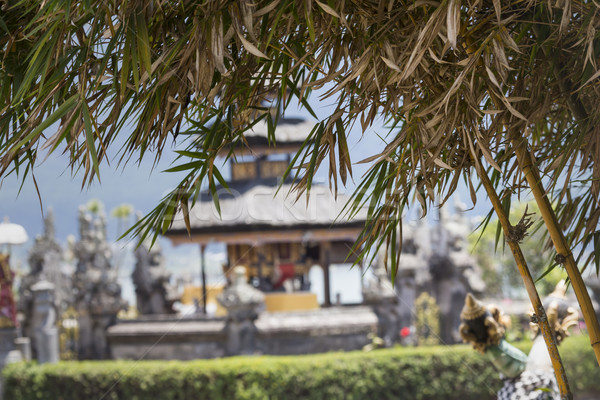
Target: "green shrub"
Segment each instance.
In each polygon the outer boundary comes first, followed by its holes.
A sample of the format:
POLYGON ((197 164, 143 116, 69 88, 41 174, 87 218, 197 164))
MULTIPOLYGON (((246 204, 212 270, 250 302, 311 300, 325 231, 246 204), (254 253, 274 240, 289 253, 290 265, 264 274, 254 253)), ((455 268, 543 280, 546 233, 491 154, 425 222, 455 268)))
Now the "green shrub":
MULTIPOLYGON (((53 365, 37 365, 33 363, 18 363, 7 366, 3 372, 5 383, 5 400, 90 399, 158 399, 162 400, 191 399, 231 400, 236 399, 484 399, 493 399, 501 384, 497 373, 485 359, 469 347, 460 345, 440 347, 387 349, 370 352, 332 353, 315 355, 276 357, 239 357, 215 360, 179 361, 140 361, 64 362, 53 365)), ((574 393, 600 393, 600 373, 587 337, 568 338, 560 348, 574 393)))

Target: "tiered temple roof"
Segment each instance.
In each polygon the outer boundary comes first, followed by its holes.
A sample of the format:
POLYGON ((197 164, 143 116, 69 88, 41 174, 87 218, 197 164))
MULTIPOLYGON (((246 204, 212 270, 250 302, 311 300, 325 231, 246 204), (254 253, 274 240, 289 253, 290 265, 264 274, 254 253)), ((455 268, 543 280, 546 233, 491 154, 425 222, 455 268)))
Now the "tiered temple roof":
POLYGON ((335 263, 354 262, 355 254, 350 255, 353 243, 361 233, 367 218, 366 210, 361 210, 349 219, 345 207, 349 199, 345 194, 334 195, 327 185, 313 183, 308 197, 303 194, 298 198, 290 179, 282 182, 282 177, 289 166, 292 153, 297 152, 310 135, 315 124, 300 118, 284 118, 279 121, 275 133, 275 143, 269 140, 267 123, 260 121, 245 136, 248 146, 235 149, 235 156, 231 161, 231 180, 227 186, 218 188, 220 214, 209 192, 203 192, 190 212, 191 232, 188 232, 181 214, 177 215, 172 226, 166 235, 173 243, 199 243, 203 252, 204 245, 213 242, 226 243, 228 260, 225 270, 238 265, 248 266, 250 276, 258 287, 266 291, 281 290, 283 283, 292 281, 296 290, 307 290, 310 286, 307 273, 313 265, 322 266, 324 273, 325 305, 331 304, 329 284, 329 265, 335 263))

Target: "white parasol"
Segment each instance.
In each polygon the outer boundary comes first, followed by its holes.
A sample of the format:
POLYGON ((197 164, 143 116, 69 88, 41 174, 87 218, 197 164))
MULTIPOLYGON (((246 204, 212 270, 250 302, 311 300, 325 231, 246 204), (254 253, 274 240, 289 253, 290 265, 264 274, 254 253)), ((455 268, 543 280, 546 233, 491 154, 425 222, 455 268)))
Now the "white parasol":
POLYGON ((0 244, 15 245, 22 244, 28 241, 28 236, 24 228, 20 225, 9 222, 8 217, 5 217, 4 221, 0 223, 0 244))

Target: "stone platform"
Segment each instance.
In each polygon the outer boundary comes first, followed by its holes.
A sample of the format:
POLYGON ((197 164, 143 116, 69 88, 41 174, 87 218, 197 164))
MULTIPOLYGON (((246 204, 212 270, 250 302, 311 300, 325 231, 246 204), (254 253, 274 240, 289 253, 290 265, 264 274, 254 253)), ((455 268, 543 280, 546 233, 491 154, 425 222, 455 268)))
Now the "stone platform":
MULTIPOLYGON (((347 351, 360 349, 370 342, 368 334, 377 332, 378 318, 369 306, 337 307, 309 311, 262 313, 255 322, 256 334, 255 354, 279 355, 306 354, 341 350, 347 351)), ((222 318, 213 318, 161 316, 131 321, 121 321, 108 329, 108 339, 113 359, 129 359, 188 360, 202 358, 217 358, 227 355, 227 340, 226 321, 222 318)))

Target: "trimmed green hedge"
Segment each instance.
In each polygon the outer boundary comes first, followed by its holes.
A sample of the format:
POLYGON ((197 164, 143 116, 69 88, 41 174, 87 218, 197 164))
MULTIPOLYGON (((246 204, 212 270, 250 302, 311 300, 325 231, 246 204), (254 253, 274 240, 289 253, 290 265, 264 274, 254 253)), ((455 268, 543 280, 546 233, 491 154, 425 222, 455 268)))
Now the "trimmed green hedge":
MULTIPOLYGON (((497 374, 489 363, 471 348, 462 346, 387 349, 370 352, 335 353, 301 356, 272 357, 260 356, 184 362, 176 361, 149 361, 63 362, 53 365, 38 365, 31 363, 10 364, 3 372, 5 383, 5 400, 92 399, 158 399, 162 400, 179 399, 328 399, 493 399, 501 384, 497 374)), ((600 370, 597 365, 587 337, 568 338, 560 348, 574 394, 587 393, 600 393, 600 370)))

